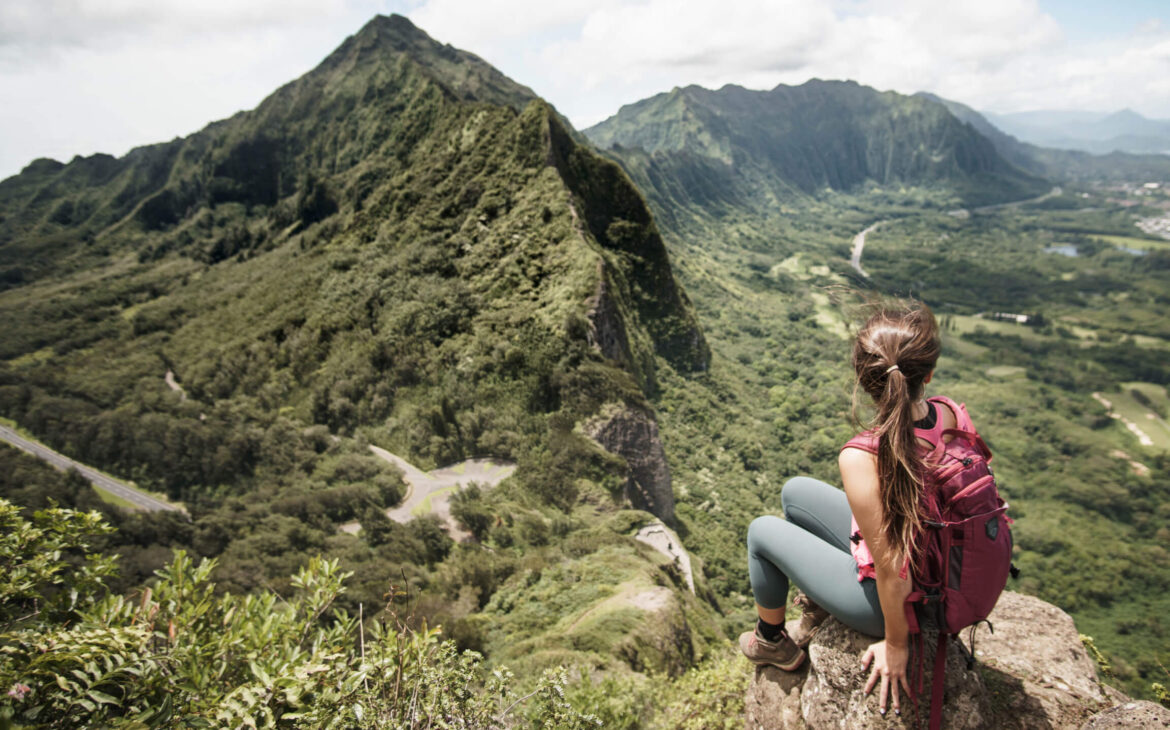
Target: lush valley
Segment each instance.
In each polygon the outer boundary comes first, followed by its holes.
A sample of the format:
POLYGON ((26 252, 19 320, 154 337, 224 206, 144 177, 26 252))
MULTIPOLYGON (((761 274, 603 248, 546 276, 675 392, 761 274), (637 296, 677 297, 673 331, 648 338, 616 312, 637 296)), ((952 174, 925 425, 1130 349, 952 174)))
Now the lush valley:
MULTIPOLYGON (((779 486, 796 473, 835 481, 837 448, 851 435, 848 336, 866 296, 914 293, 935 308, 945 331, 938 390, 968 403, 997 456, 997 471, 1017 522, 1021 589, 1068 609, 1111 659, 1114 679, 1135 695, 1166 679, 1170 433, 1153 430, 1167 419, 1169 242, 1141 233, 1134 220, 1167 214, 1167 197, 1090 182, 1110 158, 1081 159, 995 138, 942 102, 827 81, 765 91, 687 87, 643 101, 587 132, 599 154, 545 102, 472 55, 437 43, 400 17, 377 18, 314 69, 259 105, 186 138, 113 157, 39 160, 0 185, 0 415, 62 452, 185 503, 190 515, 122 512, 82 482, 0 445, 0 496, 26 508, 3 516, 12 527, 53 504, 103 511, 114 532, 50 511, 85 536, 84 551, 118 554, 118 573, 90 586, 92 603, 22 620, 30 595, 20 594, 2 618, 27 643, 62 621, 134 629, 153 599, 194 584, 221 603, 196 617, 160 600, 145 641, 169 640, 167 658, 139 668, 150 679, 102 709, 109 717, 160 724, 158 670, 173 661, 191 670, 182 700, 194 717, 214 718, 219 707, 319 726, 313 698, 329 683, 364 676, 353 646, 355 615, 381 625, 379 663, 436 651, 405 671, 436 710, 500 725, 589 726, 588 713, 608 727, 740 726, 747 669, 728 641, 752 616, 742 538, 752 517, 780 510, 779 486), (498 487, 466 489, 450 497, 450 516, 473 538, 458 543, 427 510, 401 523, 386 516, 411 487, 372 445, 429 469, 487 456, 517 467, 498 487), (257 652, 246 623, 283 598, 268 664, 226 663, 214 682, 197 672, 162 618, 206 632, 213 618, 257 652), (692 555, 694 590, 682 565, 634 536, 660 518, 692 555), (848 265, 852 237, 879 220, 863 251, 864 278, 848 265), (1046 193, 1058 182, 1062 190, 1033 204, 977 209, 1046 193), (126 593, 142 603, 140 612, 101 603, 126 593), (246 594, 261 602, 233 619, 232 600, 246 594), (202 574, 186 556, 153 579, 177 554, 216 561, 202 574), (1027 324, 989 318, 996 311, 1030 316, 1027 324), (296 649, 320 630, 311 657, 296 649), (1125 422, 1151 431, 1144 446, 1125 422), (463 690, 443 706, 444 686, 463 690)), ((376 726, 409 710, 398 690, 348 683, 336 722, 376 726)), ((39 589, 52 596, 72 563, 40 575, 39 589)), ((23 681, 14 659, 0 659, 0 680, 23 681)), ((1163 160, 1134 156, 1134 169, 1157 172, 1163 160)), ((119 679, 87 685, 109 697, 119 679)))
MULTIPOLYGON (((659 152, 628 148, 619 140, 607 149, 650 195, 715 355, 709 375, 685 380, 658 404, 668 451, 677 461, 678 514, 695 522, 696 547, 731 605, 751 606, 736 532, 761 510, 779 513, 779 487, 786 477, 803 472, 834 480, 836 449, 851 435, 847 332, 865 298, 877 293, 920 296, 932 306, 944 326, 944 350, 936 390, 968 403, 997 455, 997 473, 1016 517, 1022 576, 1017 587, 1068 609, 1111 658, 1116 679, 1136 694, 1165 679, 1165 594, 1170 571, 1165 541, 1170 478, 1164 419, 1158 414, 1170 377, 1165 358, 1170 339, 1166 314, 1170 242, 1146 235, 1134 225, 1139 218, 1165 216, 1170 199, 1136 185, 1065 183, 1061 192, 1031 204, 974 210, 960 186, 865 183, 848 190, 789 196, 776 210, 757 213, 749 204, 706 211, 694 204, 683 217, 662 192, 684 185, 685 176, 672 177, 686 162, 663 141, 652 142, 659 152), (1158 439, 1147 444, 1110 414, 1093 394, 1128 411, 1128 420, 1158 439), (877 221, 863 248, 864 277, 849 267, 850 240, 877 221), (699 424, 714 421, 722 438, 712 444, 699 424), (1028 324, 992 318, 996 312, 1027 316, 1028 324)), ((629 107, 588 134, 602 143, 612 138, 598 131, 624 128, 645 112, 629 107)), ((724 89, 723 115, 738 114, 744 92, 724 89)), ((726 174, 748 179, 756 174, 751 164, 728 166, 726 174)), ((709 128, 708 150, 730 139, 709 128)), ((714 152, 701 165, 717 164, 714 152)))

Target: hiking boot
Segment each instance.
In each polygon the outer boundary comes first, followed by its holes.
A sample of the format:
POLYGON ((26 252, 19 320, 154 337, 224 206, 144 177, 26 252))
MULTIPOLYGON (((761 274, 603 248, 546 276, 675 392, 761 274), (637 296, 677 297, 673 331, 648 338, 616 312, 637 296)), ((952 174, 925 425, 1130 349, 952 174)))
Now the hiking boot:
POLYGON ((806 655, 804 651, 791 640, 786 631, 782 631, 779 639, 775 642, 766 641, 756 630, 740 634, 739 645, 744 655, 756 665, 771 665, 785 671, 795 671, 803 662, 806 655))
POLYGON ((803 611, 799 619, 789 622, 787 626, 788 632, 795 644, 803 649, 808 645, 822 624, 829 616, 829 612, 817 604, 801 591, 798 591, 792 604, 802 607, 803 611))

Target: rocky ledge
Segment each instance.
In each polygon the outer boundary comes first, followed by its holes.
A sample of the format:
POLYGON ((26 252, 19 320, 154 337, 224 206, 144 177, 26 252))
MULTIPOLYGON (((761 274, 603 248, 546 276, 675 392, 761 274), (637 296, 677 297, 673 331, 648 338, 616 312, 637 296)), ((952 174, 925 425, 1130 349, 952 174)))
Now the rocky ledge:
MULTIPOLYGON (((1095 665, 1084 648, 1071 618, 1058 608, 1035 598, 1005 591, 990 618, 994 633, 982 624, 976 635, 976 665, 969 670, 964 656, 952 641, 948 650, 943 717, 943 728, 1075 728, 1170 727, 1170 711, 1151 702, 1135 701, 1098 681, 1095 665)), ((813 639, 805 666, 793 674, 769 667, 758 669, 746 697, 746 727, 752 730, 844 728, 913 728, 928 721, 934 636, 926 634, 924 693, 916 712, 912 703, 905 703, 901 716, 878 714, 877 690, 867 697, 863 692, 867 674, 859 662, 864 650, 873 640, 830 618, 813 639)))

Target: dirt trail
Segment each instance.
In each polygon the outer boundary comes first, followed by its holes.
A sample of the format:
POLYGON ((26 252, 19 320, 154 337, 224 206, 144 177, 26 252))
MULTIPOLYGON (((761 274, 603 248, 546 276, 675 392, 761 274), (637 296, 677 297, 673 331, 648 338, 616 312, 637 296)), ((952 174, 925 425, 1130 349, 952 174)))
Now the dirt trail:
POLYGON ((641 528, 635 536, 637 540, 652 547, 669 558, 677 564, 684 575, 691 593, 695 593, 694 577, 688 552, 682 546, 677 535, 660 521, 655 521, 641 528))
MULTIPOLYGON (((407 489, 407 494, 399 505, 387 510, 386 515, 397 522, 404 523, 416 516, 425 506, 427 512, 438 515, 444 522, 451 537, 463 543, 472 537, 462 528, 450 513, 449 496, 460 488, 473 482, 488 487, 493 487, 513 473, 517 467, 513 464, 484 459, 473 459, 426 472, 387 450, 372 445, 368 448, 375 455, 390 463, 402 472, 407 489)), ((341 525, 339 529, 355 535, 360 529, 360 522, 354 521, 341 525)))
POLYGON ((1122 415, 1113 411, 1112 402, 1104 397, 1098 392, 1093 392, 1092 397, 1105 407, 1108 416, 1113 419, 1118 420, 1132 433, 1137 437, 1140 445, 1148 447, 1155 446, 1152 438, 1135 423, 1122 415))
POLYGON ((168 369, 165 374, 164 379, 167 386, 172 390, 180 394, 180 400, 187 400, 187 395, 185 391, 182 387, 176 380, 172 370, 168 369))

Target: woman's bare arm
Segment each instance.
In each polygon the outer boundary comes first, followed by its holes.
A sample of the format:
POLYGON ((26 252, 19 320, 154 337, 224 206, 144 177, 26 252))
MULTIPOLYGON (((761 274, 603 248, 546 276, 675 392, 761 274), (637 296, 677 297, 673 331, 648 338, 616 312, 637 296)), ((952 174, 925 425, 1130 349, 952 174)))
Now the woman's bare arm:
POLYGON ((864 664, 874 659, 874 668, 865 691, 870 692, 880 675, 882 681, 880 708, 884 713, 889 681, 893 680, 894 710, 900 711, 899 685, 909 690, 905 674, 908 655, 908 625, 905 617, 903 604, 912 589, 911 579, 900 577, 902 564, 895 562, 881 535, 883 510, 880 498, 876 456, 859 449, 845 448, 839 456, 839 466, 847 498, 862 535, 874 558, 877 588, 885 623, 885 640, 870 647, 863 659, 864 664))

